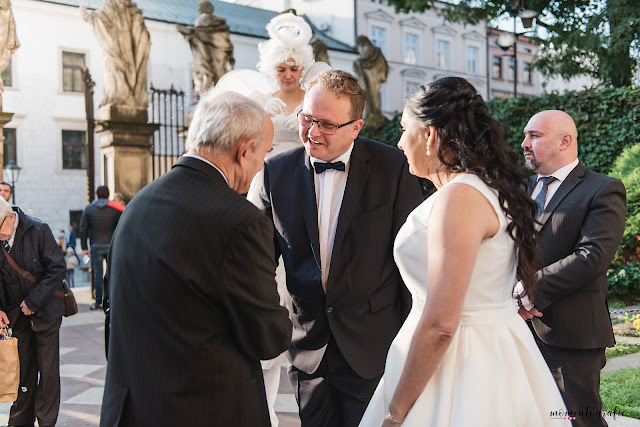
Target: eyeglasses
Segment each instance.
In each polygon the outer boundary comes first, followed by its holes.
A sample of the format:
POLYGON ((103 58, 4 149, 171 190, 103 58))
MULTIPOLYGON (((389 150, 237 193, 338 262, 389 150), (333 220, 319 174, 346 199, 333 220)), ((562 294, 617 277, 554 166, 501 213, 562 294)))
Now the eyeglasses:
POLYGON ((301 126, 305 128, 311 128, 315 122, 318 129, 322 134, 329 135, 334 135, 338 129, 353 123, 360 119, 355 119, 343 124, 339 125, 332 124, 332 123, 320 120, 317 120, 312 117, 302 113, 301 110, 297 113, 298 120, 301 126))

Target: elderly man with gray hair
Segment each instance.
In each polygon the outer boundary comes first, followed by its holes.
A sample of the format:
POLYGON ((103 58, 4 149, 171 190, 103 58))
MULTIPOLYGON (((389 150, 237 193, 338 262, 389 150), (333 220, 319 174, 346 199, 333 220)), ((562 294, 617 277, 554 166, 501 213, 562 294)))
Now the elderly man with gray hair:
POLYGON ((59 350, 59 331, 64 310, 64 302, 54 294, 57 290, 63 290, 62 283, 66 273, 66 263, 49 226, 37 219, 27 216, 17 207, 13 207, 0 197, 0 240, 3 248, 0 257, 0 328, 8 324, 12 328, 13 336, 17 338, 20 364, 20 386, 17 398, 10 409, 9 426, 33 426, 36 418, 39 426, 54 426, 57 421, 60 399, 59 350), (18 273, 19 268, 30 275, 18 273))
POLYGON ((111 244, 107 274, 110 294, 111 325, 109 356, 100 426, 179 425, 197 426, 205 425, 268 426, 269 420, 260 360, 273 358, 289 347, 292 327, 286 308, 280 307, 275 278, 275 258, 273 246, 273 229, 269 220, 240 194, 247 191, 254 175, 261 169, 265 154, 271 147, 274 126, 260 105, 232 91, 216 95, 209 91, 201 99, 195 112, 186 144, 187 153, 178 160, 171 171, 151 183, 135 195, 124 212, 111 244))

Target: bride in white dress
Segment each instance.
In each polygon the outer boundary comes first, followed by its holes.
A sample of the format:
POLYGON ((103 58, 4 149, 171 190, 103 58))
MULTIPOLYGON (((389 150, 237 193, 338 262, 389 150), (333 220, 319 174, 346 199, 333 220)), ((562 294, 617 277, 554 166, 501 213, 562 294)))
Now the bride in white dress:
POLYGON ((531 287, 536 269, 534 203, 520 186, 526 174, 517 163, 517 155, 506 149, 498 122, 490 117, 482 99, 473 86, 461 78, 447 77, 421 87, 407 99, 401 122, 403 134, 398 146, 406 153, 412 174, 430 179, 438 190, 411 213, 396 237, 394 252, 396 262, 413 299, 412 311, 389 349, 384 374, 359 426, 503 426, 525 426, 570 425, 560 393, 527 325, 518 314, 511 292, 518 278, 531 287))

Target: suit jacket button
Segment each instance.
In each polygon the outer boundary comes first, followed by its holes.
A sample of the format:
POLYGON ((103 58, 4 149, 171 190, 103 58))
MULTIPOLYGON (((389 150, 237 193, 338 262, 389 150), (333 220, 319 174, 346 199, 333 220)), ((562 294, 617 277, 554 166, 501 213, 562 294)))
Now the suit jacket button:
POLYGON ((329 315, 333 310, 333 307, 329 306, 330 307, 327 307, 326 311, 329 315))
POLYGON ((321 280, 320 278, 316 278, 315 281, 316 284, 321 285, 321 280))

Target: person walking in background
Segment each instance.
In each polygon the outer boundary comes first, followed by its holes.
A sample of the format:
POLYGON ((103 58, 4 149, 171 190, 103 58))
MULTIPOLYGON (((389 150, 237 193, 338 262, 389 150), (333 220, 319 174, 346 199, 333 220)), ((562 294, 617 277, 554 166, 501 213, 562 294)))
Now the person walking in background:
POLYGON ((103 261, 107 261, 107 256, 112 237, 121 216, 121 211, 108 205, 109 190, 107 186, 99 186, 96 191, 97 199, 95 200, 85 208, 81 218, 80 235, 83 256, 90 254, 93 277, 93 281, 95 288, 95 303, 89 308, 93 310, 101 309, 104 285, 104 278, 103 261), (90 251, 88 242, 90 242, 90 251))
POLYGON ((121 211, 121 212, 124 211, 125 204, 123 195, 120 193, 114 193, 112 203, 109 205, 111 206, 121 211))
POLYGON ((3 197, 0 201, 0 240, 4 246, 0 254, 0 328, 9 324, 17 340, 20 365, 20 386, 17 399, 11 407, 8 426, 33 426, 37 418, 39 426, 56 426, 60 402, 59 339, 59 331, 65 307, 62 299, 53 294, 57 291, 63 291, 62 283, 66 273, 65 260, 48 225, 24 214, 17 206, 13 208, 3 197), (9 261, 9 257, 20 268, 32 275, 29 279, 23 277, 9 261))
POLYGON ((76 267, 79 263, 79 259, 77 257, 73 248, 72 247, 68 247, 65 255, 65 259, 67 268, 67 272, 66 279, 70 287, 75 287, 75 280, 74 276, 76 267))
POLYGON ((74 249, 74 254, 75 252, 77 238, 74 225, 73 223, 68 225, 68 229, 65 240, 66 240, 66 247, 68 248, 70 247, 74 249))
POLYGON ((275 277, 276 260, 273 248, 273 229, 268 219, 241 195, 247 191, 255 174, 262 166, 265 154, 271 147, 273 128, 268 116, 258 104, 237 93, 227 92, 217 96, 207 92, 201 98, 194 114, 185 146, 187 153, 178 160, 171 170, 138 192, 125 210, 111 245, 108 275, 111 326, 107 372, 100 423, 102 427, 131 426, 211 426, 265 427, 270 425, 260 360, 274 358, 288 347, 291 337, 291 324, 286 308, 280 306, 275 277))
POLYGON ((0 197, 1 197, 6 201, 10 203, 12 203, 11 198, 12 200, 13 190, 12 186, 8 183, 3 181, 0 181, 0 197))
POLYGON ((615 344, 607 302, 608 288, 607 271, 624 233, 626 206, 626 189, 619 180, 588 170, 578 159, 578 133, 573 118, 563 111, 550 110, 538 113, 530 119, 524 130, 525 137, 521 145, 524 153, 525 166, 537 174, 530 178, 531 197, 538 206, 537 217, 541 227, 540 254, 542 268, 537 274, 534 286, 528 293, 518 284, 516 292, 522 304, 518 311, 524 319, 531 320, 530 325, 539 347, 563 395, 570 416, 575 416, 573 426, 607 426, 606 420, 601 416, 602 404, 599 391, 601 369, 606 365, 605 348, 615 344))
POLYGON ((357 79, 351 74, 338 70, 328 70, 313 79, 305 96, 302 109, 297 115, 302 146, 277 155, 266 161, 262 175, 256 179, 258 197, 253 201, 273 222, 276 232, 276 254, 283 257, 288 291, 285 300, 294 324, 293 338, 287 356, 292 364, 289 375, 300 410, 300 417, 304 426, 357 426, 383 371, 386 352, 410 309, 410 299, 392 256, 393 240, 407 216, 423 199, 417 179, 409 174, 407 163, 401 152, 393 147, 358 136, 363 125, 362 114, 365 102, 365 95, 357 79))

